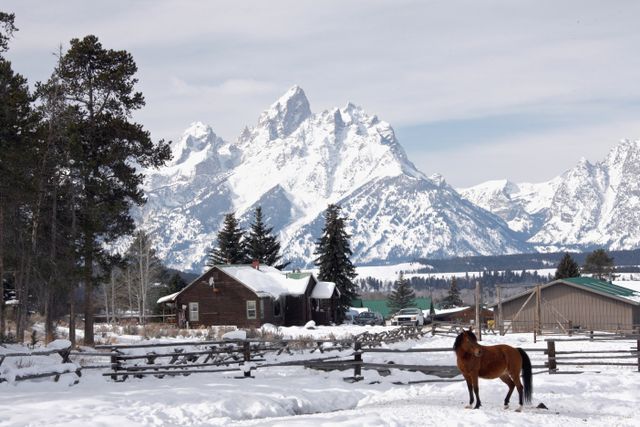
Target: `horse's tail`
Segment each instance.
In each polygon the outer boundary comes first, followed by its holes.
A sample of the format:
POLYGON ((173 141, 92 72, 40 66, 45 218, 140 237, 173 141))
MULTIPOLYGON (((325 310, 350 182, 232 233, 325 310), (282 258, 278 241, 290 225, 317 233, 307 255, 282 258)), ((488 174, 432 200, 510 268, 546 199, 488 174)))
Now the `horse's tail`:
POLYGON ((530 403, 532 398, 532 367, 531 362, 526 352, 523 349, 519 348, 518 349, 522 359, 522 372, 524 391, 524 400, 526 403, 530 403))

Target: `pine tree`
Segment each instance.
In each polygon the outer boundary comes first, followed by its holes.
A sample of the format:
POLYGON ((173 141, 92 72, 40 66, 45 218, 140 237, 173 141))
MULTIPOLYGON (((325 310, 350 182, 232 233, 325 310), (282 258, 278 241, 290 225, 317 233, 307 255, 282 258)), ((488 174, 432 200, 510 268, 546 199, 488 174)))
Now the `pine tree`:
POLYGON ((404 308, 410 307, 415 305, 415 293, 401 271, 398 278, 395 282, 393 291, 388 295, 388 305, 394 312, 404 308))
POLYGON ((448 294, 442 302, 442 308, 450 308, 459 307, 463 305, 457 285, 457 281, 456 277, 452 277, 450 288, 448 294))
POLYGON ((264 222, 261 207, 256 207, 254 215, 254 220, 247 234, 246 240, 244 242, 247 260, 249 262, 256 260, 263 264, 271 266, 276 265, 281 258, 280 253, 280 244, 275 236, 271 235, 273 227, 268 227, 264 222))
POLYGON ((435 310, 434 304, 433 302, 433 298, 430 298, 429 316, 432 320, 434 318, 436 313, 435 310))
POLYGON ((218 264, 240 264, 246 262, 243 240, 244 232, 240 227, 234 213, 230 213, 225 215, 223 227, 217 234, 217 246, 210 251, 207 258, 207 266, 212 266, 218 264))
POLYGON ((614 259, 608 255, 604 249, 597 249, 591 253, 586 257, 584 266, 583 267, 583 272, 590 273, 595 277, 601 280, 612 280, 615 272, 614 259))
POLYGON ((576 277, 580 277, 580 270, 578 265, 569 254, 570 253, 565 253, 558 265, 554 276, 556 280, 561 279, 576 277))
POLYGON ((349 258, 352 254, 349 241, 350 236, 345 229, 345 218, 341 216, 341 209, 338 205, 330 204, 324 214, 325 222, 321 237, 316 241, 316 249, 314 253, 317 257, 313 262, 319 269, 318 278, 323 281, 334 282, 340 293, 338 308, 338 323, 341 323, 352 302, 358 295, 356 286, 353 280, 357 275, 354 267, 349 258))
POLYGON ((145 103, 143 95, 135 91, 137 66, 129 52, 104 49, 96 36, 90 35, 82 39, 72 39, 68 50, 60 60, 58 75, 69 106, 76 109, 79 116, 78 122, 73 124, 77 134, 70 152, 72 156, 72 174, 77 182, 78 226, 79 237, 82 242, 81 257, 83 264, 85 335, 85 344, 93 345, 93 292, 95 281, 94 268, 103 244, 133 231, 134 227, 131 211, 133 204, 142 205, 145 201, 141 187, 144 177, 137 166, 144 168, 161 166, 172 156, 169 144, 161 141, 157 144, 153 143, 148 132, 139 124, 130 121, 133 112, 143 107, 145 103))

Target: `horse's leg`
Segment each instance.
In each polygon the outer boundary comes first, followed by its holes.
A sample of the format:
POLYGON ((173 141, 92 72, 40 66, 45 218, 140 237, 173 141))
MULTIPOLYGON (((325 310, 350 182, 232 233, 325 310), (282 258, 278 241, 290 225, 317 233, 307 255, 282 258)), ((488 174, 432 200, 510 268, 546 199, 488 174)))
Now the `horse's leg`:
POLYGON ((509 389, 504 401, 504 408, 507 409, 509 405, 510 398, 512 394, 515 387, 515 384, 511 379, 507 373, 499 378, 507 385, 509 389))
POLYGON ((469 404, 464 408, 468 409, 472 408, 474 401, 473 389, 471 376, 465 375, 464 376, 468 388, 469 398, 469 404))
POLYGON ((523 386, 520 380, 519 372, 514 373, 510 371, 510 376, 512 380, 515 384, 515 386, 517 389, 519 397, 519 406, 516 410, 516 412, 521 412, 523 407, 523 386))
POLYGON ((481 403, 479 395, 479 378, 476 374, 474 377, 473 375, 473 387, 475 394, 476 400, 476 404, 474 408, 474 409, 478 409, 481 405, 481 403))

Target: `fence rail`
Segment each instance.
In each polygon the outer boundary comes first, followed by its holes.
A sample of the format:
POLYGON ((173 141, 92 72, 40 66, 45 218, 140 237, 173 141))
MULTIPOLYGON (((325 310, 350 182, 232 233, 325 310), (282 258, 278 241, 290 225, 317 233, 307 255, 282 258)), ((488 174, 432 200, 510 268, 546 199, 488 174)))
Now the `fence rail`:
MULTIPOLYGON (((62 363, 36 373, 14 376, 13 381, 52 377, 57 381, 62 374, 73 373, 80 377, 83 369, 106 369, 102 375, 117 381, 123 381, 130 377, 140 378, 151 374, 158 377, 188 375, 199 373, 240 372, 241 378, 250 377, 257 370, 280 366, 302 366, 313 369, 332 370, 353 370, 353 374, 345 379, 349 381, 363 380, 363 372, 369 370, 388 375, 392 369, 421 372, 432 377, 408 383, 459 381, 459 373, 455 365, 401 363, 400 356, 414 354, 453 353, 450 347, 416 349, 391 349, 382 347, 385 339, 396 340, 422 336, 433 331, 433 327, 422 328, 413 328, 394 334, 362 334, 350 339, 288 340, 268 341, 255 339, 214 341, 189 341, 165 343, 96 346, 96 351, 73 351, 69 348, 0 354, 0 366, 8 358, 15 357, 60 355, 62 363), (81 367, 71 361, 71 357, 104 358, 108 363, 81 367), (384 362, 365 360, 367 356, 379 355, 383 353, 391 354, 395 361, 384 362), (307 358, 279 361, 274 359, 284 354, 292 356, 301 351, 307 353, 307 358), (317 352, 322 354, 333 351, 341 351, 339 355, 331 355, 309 359, 308 354, 317 352)), ((640 336, 634 335, 624 337, 605 334, 592 334, 588 337, 568 339, 546 339, 546 348, 523 348, 527 353, 542 354, 534 359, 533 368, 552 374, 578 373, 582 371, 566 370, 567 366, 609 366, 636 367, 640 373, 640 336), (567 341, 586 341, 608 342, 619 340, 629 341, 630 349, 576 350, 561 350, 567 341)), ((435 327, 436 333, 449 334, 449 325, 435 327)), ((0 376, 0 382, 9 380, 0 376)))

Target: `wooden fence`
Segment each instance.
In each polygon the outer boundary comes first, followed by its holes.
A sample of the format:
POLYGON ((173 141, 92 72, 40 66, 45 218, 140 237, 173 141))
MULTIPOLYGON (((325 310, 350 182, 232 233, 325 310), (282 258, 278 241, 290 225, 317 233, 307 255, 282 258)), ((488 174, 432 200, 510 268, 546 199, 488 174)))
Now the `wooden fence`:
MULTIPOLYGON (((290 340, 268 341, 259 340, 203 341, 124 345, 108 345, 96 346, 97 351, 83 352, 66 349, 0 354, 0 365, 8 357, 47 356, 58 354, 62 359, 62 364, 56 366, 49 372, 45 370, 34 374, 15 376, 15 381, 48 377, 53 377, 56 382, 63 373, 74 373, 80 378, 82 369, 106 369, 102 375, 117 381, 123 381, 130 377, 139 378, 150 375, 159 377, 221 372, 239 372, 239 378, 251 377, 254 370, 278 366, 302 366, 313 369, 332 370, 353 370, 353 375, 344 379, 348 381, 361 381, 364 377, 363 371, 374 370, 385 377, 393 369, 420 372, 431 377, 403 383, 408 384, 428 382, 460 381, 458 369, 455 365, 415 364, 397 363, 403 355, 422 353, 452 353, 452 347, 441 348, 409 349, 405 350, 382 348, 382 343, 411 338, 418 338, 430 332, 448 334, 456 333, 446 326, 442 329, 422 328, 411 328, 393 333, 387 332, 376 334, 363 333, 353 338, 342 340, 290 340), (106 363, 80 367, 71 361, 71 357, 97 357, 110 360, 106 363), (400 357, 386 363, 367 361, 365 357, 382 353, 392 354, 400 357), (350 350, 348 355, 324 355, 329 352, 350 350), (274 360, 283 355, 293 356, 286 360, 274 360), (304 358, 294 359, 295 354, 303 354, 304 358), (316 352, 318 357, 308 356, 316 352), (268 361, 267 354, 273 355, 268 361)), ((528 353, 541 356, 532 356, 533 368, 542 370, 534 373, 563 374, 584 372, 576 370, 565 370, 571 366, 611 366, 634 367, 640 372, 639 336, 620 337, 609 334, 592 334, 588 337, 568 339, 547 339, 547 348, 524 348, 528 353), (630 342, 630 349, 575 350, 571 351, 562 349, 564 341, 590 341, 611 342, 615 340, 625 340, 630 342)))
MULTIPOLYGON (((54 381, 58 381, 61 375, 69 373, 75 373, 77 377, 81 377, 81 368, 69 359, 72 353, 70 347, 67 348, 46 350, 27 352, 20 352, 0 354, 0 367, 6 359, 11 358, 39 356, 48 356, 56 354, 62 358, 61 364, 54 365, 46 368, 42 371, 35 373, 16 374, 12 379, 14 381, 22 381, 50 377, 54 377, 54 381)), ((0 383, 10 381, 7 377, 0 376, 0 383)))
POLYGON ((547 339, 547 348, 545 352, 547 359, 546 365, 550 374, 582 373, 582 371, 561 371, 558 366, 623 366, 636 367, 638 372, 640 372, 640 336, 614 337, 610 335, 601 335, 597 340, 604 341, 615 341, 636 339, 635 347, 631 347, 627 350, 614 349, 610 350, 580 350, 572 351, 560 350, 556 347, 556 343, 582 341, 596 341, 593 335, 589 338, 561 339, 547 339))

